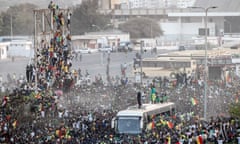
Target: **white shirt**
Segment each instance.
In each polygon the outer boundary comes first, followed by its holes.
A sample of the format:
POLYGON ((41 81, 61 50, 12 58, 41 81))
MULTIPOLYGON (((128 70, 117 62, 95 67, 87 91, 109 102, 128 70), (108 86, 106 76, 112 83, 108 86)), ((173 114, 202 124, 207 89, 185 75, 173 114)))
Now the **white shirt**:
POLYGON ((70 11, 67 16, 67 19, 70 20, 71 16, 71 15, 70 11))
POLYGON ((63 112, 58 112, 58 117, 61 118, 62 118, 63 114, 63 112))
POLYGON ((65 110, 64 115, 64 117, 68 117, 68 110, 65 110))
POLYGON ((237 137, 238 141, 238 144, 240 144, 240 137, 237 137))
POLYGON ((42 109, 41 114, 42 118, 46 117, 45 116, 45 113, 42 109))
POLYGON ((223 140, 217 140, 218 144, 223 144, 223 140))
POLYGON ((35 132, 31 132, 31 137, 33 138, 35 136, 35 132))

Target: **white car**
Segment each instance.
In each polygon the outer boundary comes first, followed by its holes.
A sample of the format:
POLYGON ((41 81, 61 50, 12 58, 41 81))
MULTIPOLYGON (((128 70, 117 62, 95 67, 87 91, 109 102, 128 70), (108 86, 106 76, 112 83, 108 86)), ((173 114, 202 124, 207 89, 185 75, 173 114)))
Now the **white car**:
POLYGON ((74 51, 84 54, 88 54, 92 53, 92 52, 90 48, 81 48, 74 51))
POLYGON ((106 46, 98 49, 100 50, 98 51, 103 52, 112 52, 113 51, 112 47, 108 46, 106 46))

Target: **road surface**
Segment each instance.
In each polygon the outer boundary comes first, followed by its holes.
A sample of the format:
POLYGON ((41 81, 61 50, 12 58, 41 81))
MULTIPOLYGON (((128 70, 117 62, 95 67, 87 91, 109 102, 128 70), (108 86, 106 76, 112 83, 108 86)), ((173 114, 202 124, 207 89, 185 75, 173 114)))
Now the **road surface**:
MULTIPOLYGON (((104 54, 97 52, 98 53, 84 54, 83 53, 82 58, 81 62, 78 58, 78 60, 73 59, 73 65, 72 69, 79 69, 79 67, 82 71, 82 74, 85 74, 86 69, 93 78, 96 75, 101 74, 106 81, 107 56, 107 52, 106 54, 104 54)), ((110 53, 110 57, 109 72, 111 76, 121 75, 121 68, 120 70, 121 64, 122 64, 126 63, 128 67, 126 73, 129 78, 134 78, 134 74, 132 73, 133 63, 133 58, 134 58, 137 51, 133 51, 133 52, 124 53, 120 52, 114 53, 110 53)), ((12 76, 15 72, 17 78, 21 77, 19 76, 21 75, 26 76, 25 72, 27 64, 30 62, 30 58, 20 57, 16 57, 13 62, 11 59, 0 60, 0 74, 3 78, 3 81, 6 81, 8 79, 6 77, 8 73, 12 76)), ((143 54, 143 58, 150 57, 155 57, 158 55, 156 54, 152 54, 148 51, 143 54)), ((163 50, 159 53, 165 53, 168 51, 164 50, 163 50)))

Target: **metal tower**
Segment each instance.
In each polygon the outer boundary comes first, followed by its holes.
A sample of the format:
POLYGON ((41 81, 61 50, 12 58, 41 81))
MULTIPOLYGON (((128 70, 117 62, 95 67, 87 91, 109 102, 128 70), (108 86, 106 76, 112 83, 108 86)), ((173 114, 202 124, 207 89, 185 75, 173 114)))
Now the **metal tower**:
POLYGON ((36 9, 32 12, 34 12, 34 56, 35 78, 35 88, 37 89, 38 84, 41 80, 41 75, 48 76, 48 72, 50 74, 48 80, 52 80, 56 79, 53 74, 58 70, 56 62, 60 61, 67 62, 67 57, 71 52, 71 48, 70 25, 70 19, 71 13, 69 9, 60 9, 56 4, 50 3, 47 9, 36 9), (61 54, 62 50, 65 55, 61 54))

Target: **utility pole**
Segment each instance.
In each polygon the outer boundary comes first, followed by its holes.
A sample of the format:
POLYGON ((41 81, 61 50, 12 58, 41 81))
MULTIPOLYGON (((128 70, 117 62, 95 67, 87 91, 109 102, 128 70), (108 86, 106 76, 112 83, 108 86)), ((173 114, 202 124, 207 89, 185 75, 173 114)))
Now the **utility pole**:
POLYGON ((34 12, 34 59, 35 73, 35 91, 37 91, 37 81, 38 83, 37 74, 38 76, 37 70, 38 72, 37 65, 37 41, 36 43, 37 39, 37 23, 36 18, 37 20, 37 14, 35 10, 34 12))
POLYGON ((214 9, 218 7, 215 6, 211 6, 206 8, 204 7, 191 7, 189 8, 196 9, 202 9, 204 12, 205 13, 204 18, 204 22, 205 34, 204 38, 205 44, 205 54, 204 69, 204 111, 203 116, 206 121, 207 119, 207 87, 208 89, 207 83, 208 75, 207 77, 208 72, 207 61, 207 55, 208 45, 207 41, 208 31, 207 27, 208 21, 208 13, 209 9, 214 9))
POLYGON ((144 41, 141 41, 140 44, 140 75, 141 79, 140 83, 142 87, 143 82, 142 78, 143 80, 143 78, 142 74, 143 76, 142 71, 142 59, 143 49, 144 41))
POLYGON ((12 13, 9 15, 11 15, 10 18, 11 32, 10 36, 11 34, 11 42, 13 39, 13 24, 12 17, 12 13))
POLYGON ((110 58, 110 52, 108 52, 107 60, 106 73, 108 84, 111 85, 111 81, 109 72, 110 58))

